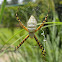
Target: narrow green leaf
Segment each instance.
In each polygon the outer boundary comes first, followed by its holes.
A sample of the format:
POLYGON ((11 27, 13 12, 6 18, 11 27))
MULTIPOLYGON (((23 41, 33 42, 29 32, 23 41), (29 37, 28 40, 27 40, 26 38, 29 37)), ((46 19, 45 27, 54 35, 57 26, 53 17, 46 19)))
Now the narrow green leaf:
POLYGON ((6 0, 3 1, 5 2, 2 3, 0 15, 0 24, 1 22, 4 10, 6 4, 6 0))

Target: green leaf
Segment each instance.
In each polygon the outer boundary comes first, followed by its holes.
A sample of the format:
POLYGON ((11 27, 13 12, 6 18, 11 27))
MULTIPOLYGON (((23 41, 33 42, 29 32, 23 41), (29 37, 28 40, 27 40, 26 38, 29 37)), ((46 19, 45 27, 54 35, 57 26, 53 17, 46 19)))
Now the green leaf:
POLYGON ((0 18, 0 24, 1 22, 4 10, 6 4, 6 0, 4 0, 4 1, 1 7, 0 18))

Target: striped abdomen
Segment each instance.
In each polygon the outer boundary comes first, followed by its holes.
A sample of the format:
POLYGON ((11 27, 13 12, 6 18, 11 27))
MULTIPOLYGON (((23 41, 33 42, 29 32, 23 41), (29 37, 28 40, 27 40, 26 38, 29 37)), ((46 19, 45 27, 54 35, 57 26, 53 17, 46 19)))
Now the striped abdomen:
POLYGON ((31 38, 34 37, 34 33, 36 29, 37 22, 33 15, 32 14, 29 20, 28 19, 27 25, 29 33, 29 35, 31 38))

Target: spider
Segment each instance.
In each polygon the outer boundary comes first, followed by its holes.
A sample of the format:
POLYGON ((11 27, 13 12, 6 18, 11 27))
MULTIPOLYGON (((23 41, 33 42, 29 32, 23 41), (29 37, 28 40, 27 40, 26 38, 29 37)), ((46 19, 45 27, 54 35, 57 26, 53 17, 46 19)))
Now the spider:
POLYGON ((40 26, 36 29, 37 22, 34 16, 32 14, 31 16, 27 23, 27 28, 24 26, 17 15, 17 13, 19 9, 19 7, 16 13, 16 17, 19 22, 20 26, 25 29, 25 30, 29 32, 29 36, 28 34, 25 38, 26 39, 22 39, 24 40, 15 48, 15 50, 19 48, 29 37, 30 36, 32 39, 34 37, 37 43, 42 51, 43 56, 45 56, 45 52, 46 53, 42 45, 42 43, 41 45, 34 33, 38 31, 42 26, 44 26, 45 21, 46 22, 48 15, 47 13, 47 17, 46 15, 45 19, 40 26))

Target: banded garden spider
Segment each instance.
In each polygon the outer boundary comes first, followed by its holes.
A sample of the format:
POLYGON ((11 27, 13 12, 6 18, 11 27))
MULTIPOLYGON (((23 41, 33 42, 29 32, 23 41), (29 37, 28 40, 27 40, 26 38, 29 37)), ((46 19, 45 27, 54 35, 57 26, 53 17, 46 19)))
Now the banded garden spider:
MULTIPOLYGON (((28 19, 27 25, 28 29, 22 24, 18 16, 17 17, 17 13, 16 13, 16 17, 19 22, 20 26, 25 29, 25 30, 29 32, 29 35, 26 36, 24 40, 23 38, 23 40, 15 49, 15 50, 19 48, 29 37, 30 35, 31 38, 34 37, 37 43, 42 51, 43 56, 45 56, 45 52, 46 53, 43 47, 38 40, 34 33, 38 31, 42 26, 44 26, 45 21, 46 22, 48 15, 47 13, 47 17, 46 15, 45 19, 41 25, 36 29, 37 22, 33 15, 32 14, 29 20, 28 19)), ((19 8, 18 8, 17 12, 18 12, 19 8)))

